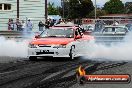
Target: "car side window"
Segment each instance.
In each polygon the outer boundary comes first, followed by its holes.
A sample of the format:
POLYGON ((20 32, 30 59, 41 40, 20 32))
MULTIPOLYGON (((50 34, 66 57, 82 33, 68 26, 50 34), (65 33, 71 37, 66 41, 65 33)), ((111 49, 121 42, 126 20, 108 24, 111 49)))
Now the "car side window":
POLYGON ((127 29, 119 27, 117 29, 116 27, 116 32, 126 32, 127 29))
POLYGON ((107 27, 103 29, 103 32, 115 32, 115 28, 111 27, 107 27))
POLYGON ((115 32, 115 28, 113 27, 107 28, 108 31, 106 32, 115 32))
POLYGON ((105 28, 101 31, 104 32, 108 32, 108 28, 105 28))

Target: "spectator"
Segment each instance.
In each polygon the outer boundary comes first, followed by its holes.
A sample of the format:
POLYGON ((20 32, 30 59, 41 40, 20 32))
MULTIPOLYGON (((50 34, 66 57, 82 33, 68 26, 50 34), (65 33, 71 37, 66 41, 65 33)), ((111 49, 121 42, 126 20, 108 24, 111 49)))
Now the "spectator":
POLYGON ((113 25, 117 25, 120 24, 116 21, 114 21, 113 25))
POLYGON ((75 19, 74 21, 74 25, 75 24, 79 23, 77 21, 79 20, 75 19))
POLYGON ((95 23, 95 32, 100 32, 101 31, 100 28, 100 23, 98 19, 95 23))
POLYGON ((13 19, 10 19, 9 26, 10 30, 14 30, 14 24, 13 19))
POLYGON ((8 30, 11 30, 11 25, 10 25, 11 23, 11 19, 9 19, 8 24, 8 30))
POLYGON ((29 18, 28 21, 26 25, 27 27, 27 31, 32 31, 33 25, 31 21, 30 20, 29 18))
POLYGON ((40 21, 38 25, 39 27, 39 31, 43 31, 43 29, 44 25, 42 21, 40 21))
POLYGON ((56 19, 53 19, 53 20, 54 25, 52 26, 56 25, 56 19))
POLYGON ((73 24, 69 18, 67 21, 67 24, 71 24, 72 25, 73 24))
POLYGON ((50 27, 54 26, 55 22, 54 18, 53 20, 50 21, 50 27))
POLYGON ((54 21, 49 18, 48 23, 49 27, 52 27, 54 25, 54 21))
POLYGON ((23 19, 22 22, 21 27, 22 31, 25 31, 26 27, 26 24, 23 19))
POLYGON ((49 20, 46 20, 45 24, 45 28, 49 28, 49 24, 50 24, 49 20))
POLYGON ((61 23, 62 22, 60 18, 59 20, 56 24, 56 25, 61 23))
POLYGON ((22 30, 21 26, 22 27, 21 23, 17 17, 16 21, 15 25, 16 23, 16 27, 17 31, 21 31, 22 30))

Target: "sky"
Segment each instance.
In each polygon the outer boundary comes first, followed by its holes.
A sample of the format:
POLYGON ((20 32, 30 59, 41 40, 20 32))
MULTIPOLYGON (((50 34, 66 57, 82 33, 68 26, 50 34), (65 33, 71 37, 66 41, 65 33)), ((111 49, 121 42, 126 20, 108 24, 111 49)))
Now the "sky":
MULTIPOLYGON (((103 7, 104 4, 108 1, 110 0, 97 0, 96 1, 97 5, 97 6, 102 7, 103 7)), ((54 2, 56 4, 54 5, 61 6, 61 0, 47 0, 50 2, 54 2)), ((132 0, 121 0, 123 3, 128 2, 132 2, 132 0)), ((95 0, 94 0, 90 0, 93 1, 93 5, 95 2, 94 3, 95 0)))

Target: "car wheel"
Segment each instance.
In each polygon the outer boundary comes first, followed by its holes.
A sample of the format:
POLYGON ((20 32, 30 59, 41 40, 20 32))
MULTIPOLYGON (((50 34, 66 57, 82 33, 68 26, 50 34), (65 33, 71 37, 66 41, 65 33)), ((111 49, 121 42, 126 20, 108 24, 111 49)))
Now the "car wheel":
POLYGON ((33 61, 37 60, 37 57, 33 56, 31 56, 30 55, 29 60, 33 61))
POLYGON ((75 45, 72 45, 70 51, 70 55, 69 53, 70 57, 70 60, 72 60, 76 57, 74 57, 75 51, 75 45))

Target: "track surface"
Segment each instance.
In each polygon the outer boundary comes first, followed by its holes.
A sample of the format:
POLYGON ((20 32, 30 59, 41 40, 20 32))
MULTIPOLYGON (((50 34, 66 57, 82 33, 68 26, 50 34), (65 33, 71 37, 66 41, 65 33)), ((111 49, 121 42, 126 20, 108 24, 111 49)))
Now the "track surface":
POLYGON ((120 86, 122 85, 117 84, 93 84, 79 85, 76 81, 75 70, 80 66, 78 65, 82 65, 86 67, 86 73, 89 74, 128 74, 132 75, 132 66, 131 62, 126 62, 122 61, 118 62, 108 61, 97 61, 85 60, 81 58, 71 61, 64 58, 50 58, 40 59, 36 61, 30 61, 26 58, 22 58, 4 57, 0 57, 0 59, 6 59, 6 62, 2 61, 4 62, 1 61, 0 66, 0 88, 104 88, 102 87, 107 88, 132 88, 132 84, 121 84, 126 86, 124 87, 120 86), (10 60, 7 59, 12 59, 12 61, 10 60))

